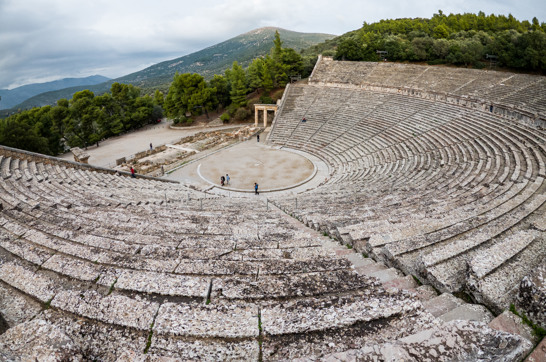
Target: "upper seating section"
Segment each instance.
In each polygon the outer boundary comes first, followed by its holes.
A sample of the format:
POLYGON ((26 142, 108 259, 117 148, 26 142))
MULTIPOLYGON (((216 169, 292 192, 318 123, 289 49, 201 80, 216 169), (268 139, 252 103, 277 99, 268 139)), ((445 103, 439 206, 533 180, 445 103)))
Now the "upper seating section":
POLYGON ((377 62, 359 62, 335 61, 327 57, 322 57, 317 64, 309 83, 322 84, 333 84, 357 86, 375 86, 410 89, 465 97, 487 103, 494 105, 501 105, 511 107, 515 107, 524 111, 538 114, 542 119, 546 119, 546 106, 543 95, 546 90, 546 77, 532 75, 511 73, 496 71, 458 68, 439 66, 428 66, 408 64, 377 62))

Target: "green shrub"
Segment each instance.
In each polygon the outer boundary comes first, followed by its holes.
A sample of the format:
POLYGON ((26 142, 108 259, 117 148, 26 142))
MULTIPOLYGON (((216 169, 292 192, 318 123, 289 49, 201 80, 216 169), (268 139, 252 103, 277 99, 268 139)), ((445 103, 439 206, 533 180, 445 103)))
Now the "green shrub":
POLYGON ((230 118, 230 115, 227 113, 223 113, 220 117, 220 119, 224 122, 222 123, 226 123, 229 122, 230 118))
POLYGON ((261 104, 275 104, 275 101, 268 95, 262 95, 259 100, 261 104))
POLYGON ((248 118, 251 114, 251 112, 247 109, 243 107, 239 107, 232 118, 236 121, 242 121, 248 118))
POLYGON ((435 65, 446 64, 447 62, 446 60, 442 59, 434 59, 436 60, 431 60, 427 62, 430 65, 435 65))

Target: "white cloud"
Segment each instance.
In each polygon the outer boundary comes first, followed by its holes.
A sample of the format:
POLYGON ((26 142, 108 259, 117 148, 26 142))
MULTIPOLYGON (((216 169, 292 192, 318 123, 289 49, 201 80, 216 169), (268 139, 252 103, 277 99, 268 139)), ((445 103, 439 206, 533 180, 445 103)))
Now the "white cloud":
POLYGON ((482 10, 486 13, 506 14, 511 13, 520 20, 538 17, 540 21, 546 21, 546 6, 542 0, 501 1, 489 0, 448 0, 401 1, 299 0, 278 0, 274 2, 262 0, 207 0, 195 1, 155 0, 97 0, 84 2, 61 0, 0 0, 0 88, 71 76, 85 76, 98 73, 110 77, 122 76, 154 63, 184 55, 262 26, 277 26, 296 31, 340 34, 360 27, 364 21, 372 22, 387 18, 412 17, 429 17, 441 8, 445 13, 476 12, 482 10))

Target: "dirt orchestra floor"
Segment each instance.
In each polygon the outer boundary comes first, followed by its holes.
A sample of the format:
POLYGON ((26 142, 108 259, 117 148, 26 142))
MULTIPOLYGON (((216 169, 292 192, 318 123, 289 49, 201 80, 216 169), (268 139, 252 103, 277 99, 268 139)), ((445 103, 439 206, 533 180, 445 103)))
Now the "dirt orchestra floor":
POLYGON ((231 179, 229 188, 248 190, 253 190, 254 182, 258 183, 261 190, 285 188, 303 181, 313 174, 314 164, 306 158, 294 153, 267 147, 263 142, 267 135, 262 135, 262 142, 258 143, 254 138, 222 150, 178 170, 171 174, 168 178, 188 183, 194 182, 198 183, 207 182, 203 179, 220 186, 220 177, 228 173, 231 179))

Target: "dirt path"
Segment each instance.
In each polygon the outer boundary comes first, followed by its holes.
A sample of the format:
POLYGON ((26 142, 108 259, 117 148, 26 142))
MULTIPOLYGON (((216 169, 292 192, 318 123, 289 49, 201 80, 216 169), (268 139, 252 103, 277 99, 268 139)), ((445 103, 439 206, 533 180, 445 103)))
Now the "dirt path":
MULTIPOLYGON (((90 155, 89 162, 92 165, 106 167, 114 167, 116 159, 123 157, 127 157, 136 153, 149 149, 150 142, 154 147, 169 143, 173 143, 184 137, 190 136, 203 131, 207 132, 227 128, 233 128, 234 125, 215 127, 193 127, 186 129, 172 129, 168 127, 173 123, 163 121, 159 124, 145 127, 139 130, 117 137, 110 138, 100 143, 99 147, 94 146, 88 147, 86 152, 90 155)), ((59 156, 64 159, 74 160, 71 152, 59 156)))

